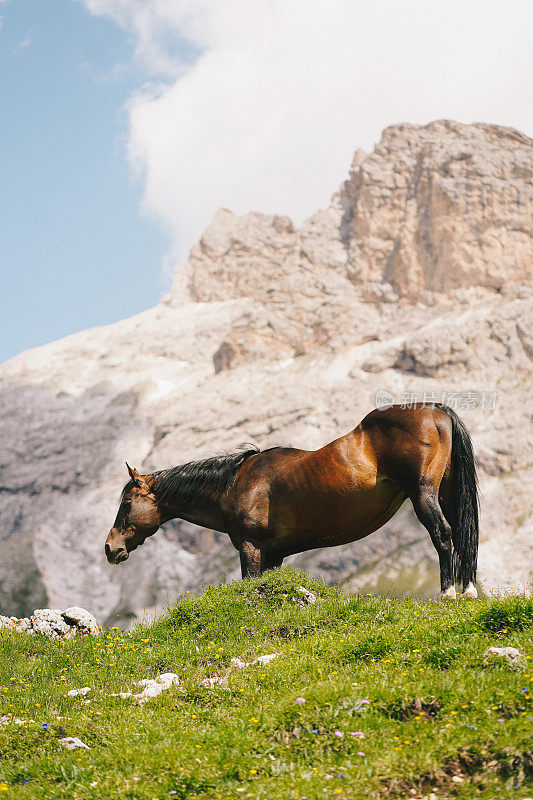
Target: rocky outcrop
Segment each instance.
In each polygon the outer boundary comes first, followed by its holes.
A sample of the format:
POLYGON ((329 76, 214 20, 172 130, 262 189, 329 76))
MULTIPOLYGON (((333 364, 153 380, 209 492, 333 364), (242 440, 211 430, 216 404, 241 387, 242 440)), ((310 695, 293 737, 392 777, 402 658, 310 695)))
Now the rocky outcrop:
MULTIPOLYGON (((521 585, 531 579, 532 382, 533 142, 510 128, 439 121, 426 126, 400 125, 387 129, 372 155, 357 151, 349 177, 327 207, 296 228, 286 217, 220 210, 175 276, 172 292, 155 308, 111 326, 90 330, 20 355, 0 368, 0 426, 3 445, 0 460, 0 607, 6 613, 27 614, 37 606, 88 605, 100 621, 125 624, 144 610, 237 572, 238 560, 226 536, 181 522, 169 523, 118 569, 106 564, 102 546, 115 514, 119 493, 127 477, 124 460, 147 472, 253 442, 261 446, 285 444, 314 448, 351 429, 376 404, 376 395, 407 403, 414 399, 436 399, 454 405, 472 432, 478 458, 483 496, 480 577, 484 589, 521 585)), ((383 529, 357 544, 295 556, 296 565, 355 590, 437 592, 437 555, 407 503, 383 529)))
POLYGON ((36 609, 30 618, 21 618, 0 616, 0 629, 4 628, 22 633, 39 634, 51 639, 68 639, 78 635, 86 635, 99 636, 99 630, 96 620, 92 614, 80 607, 71 607, 62 612, 57 609, 36 609))
POLYGON ((492 125, 469 125, 443 120, 426 126, 402 125, 387 128, 373 154, 356 153, 349 180, 339 195, 346 209, 345 228, 350 272, 356 282, 388 280, 402 297, 413 299, 426 291, 447 292, 461 287, 478 286, 501 291, 508 281, 529 280, 532 261, 531 214, 533 167, 530 139, 517 131, 492 125))

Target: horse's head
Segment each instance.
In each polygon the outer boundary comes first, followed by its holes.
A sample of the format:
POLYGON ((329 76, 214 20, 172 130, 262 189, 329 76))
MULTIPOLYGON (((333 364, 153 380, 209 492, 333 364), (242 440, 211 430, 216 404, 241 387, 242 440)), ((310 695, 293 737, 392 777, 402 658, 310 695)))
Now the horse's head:
POLYGON ((124 561, 129 557, 129 553, 134 550, 158 530, 163 521, 156 499, 152 492, 148 481, 135 470, 126 465, 131 479, 126 485, 123 490, 117 515, 114 524, 107 537, 105 545, 105 554, 110 564, 118 564, 124 561))

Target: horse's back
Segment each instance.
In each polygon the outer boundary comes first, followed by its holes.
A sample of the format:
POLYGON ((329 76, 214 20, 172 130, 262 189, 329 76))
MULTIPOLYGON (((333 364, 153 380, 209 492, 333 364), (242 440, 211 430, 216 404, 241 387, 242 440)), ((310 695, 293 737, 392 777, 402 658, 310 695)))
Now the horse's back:
POLYGON ((315 488, 323 487, 326 492, 334 485, 341 493, 373 487, 380 479, 398 480, 398 469, 414 471, 418 474, 437 456, 448 461, 451 450, 452 423, 448 415, 437 407, 419 404, 408 409, 398 405, 383 409, 374 409, 349 433, 315 451, 284 447, 272 448, 255 454, 243 463, 235 483, 239 493, 272 493, 278 487, 288 487, 294 497, 311 485, 315 488))

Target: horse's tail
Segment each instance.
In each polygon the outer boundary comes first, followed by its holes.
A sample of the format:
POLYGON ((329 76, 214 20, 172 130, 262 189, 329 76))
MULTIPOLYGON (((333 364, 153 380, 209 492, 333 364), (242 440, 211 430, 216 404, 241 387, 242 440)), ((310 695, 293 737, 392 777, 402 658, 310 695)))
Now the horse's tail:
POLYGON ((464 423, 452 409, 442 404, 434 404, 441 410, 448 415, 452 423, 451 480, 450 508, 452 539, 454 547, 454 569, 456 580, 461 581, 464 589, 471 583, 475 584, 476 578, 479 535, 479 505, 478 482, 472 442, 464 423))

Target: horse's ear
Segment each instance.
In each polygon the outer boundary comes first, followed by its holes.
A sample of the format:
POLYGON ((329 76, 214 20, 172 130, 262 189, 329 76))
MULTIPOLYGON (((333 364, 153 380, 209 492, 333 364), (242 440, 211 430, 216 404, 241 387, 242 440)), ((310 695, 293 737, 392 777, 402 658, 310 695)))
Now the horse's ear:
POLYGON ((129 463, 125 462, 130 476, 135 485, 140 486, 141 486, 142 482, 142 479, 140 475, 134 467, 133 469, 127 464, 129 463))

